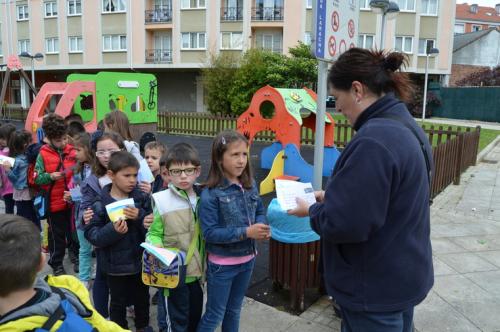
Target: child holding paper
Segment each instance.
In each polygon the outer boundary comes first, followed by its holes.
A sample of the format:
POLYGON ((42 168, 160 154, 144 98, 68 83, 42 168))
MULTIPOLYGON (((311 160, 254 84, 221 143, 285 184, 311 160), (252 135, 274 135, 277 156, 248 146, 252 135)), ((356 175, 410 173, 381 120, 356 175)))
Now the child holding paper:
POLYGON ((151 212, 150 196, 137 189, 137 176, 139 164, 136 158, 126 150, 111 153, 107 167, 107 174, 112 183, 105 186, 102 190, 100 196, 92 206, 94 214, 90 223, 85 229, 85 237, 94 245, 100 248, 98 263, 107 275, 107 280, 111 295, 110 310, 110 319, 115 322, 123 328, 128 328, 126 316, 126 308, 131 300, 135 310, 135 325, 137 331, 149 331, 149 294, 148 287, 141 282, 142 252, 140 245, 145 239, 146 230, 143 224, 144 217, 151 212), (105 207, 123 199, 133 199, 133 206, 124 207, 123 212, 125 219, 121 219, 115 222, 111 221, 105 207))
POLYGON ((160 316, 163 303, 167 309, 165 314, 167 327, 159 326, 161 331, 172 331, 195 332, 202 313, 203 293, 200 282, 204 272, 204 244, 201 237, 200 226, 196 212, 198 197, 194 184, 200 173, 200 162, 197 150, 188 143, 178 143, 171 148, 167 155, 165 164, 169 174, 170 183, 168 189, 153 194, 154 210, 154 220, 148 231, 147 241, 155 246, 169 248, 173 247, 186 252, 187 273, 184 285, 171 289, 165 289, 165 297, 159 296, 158 301, 158 313, 160 316))

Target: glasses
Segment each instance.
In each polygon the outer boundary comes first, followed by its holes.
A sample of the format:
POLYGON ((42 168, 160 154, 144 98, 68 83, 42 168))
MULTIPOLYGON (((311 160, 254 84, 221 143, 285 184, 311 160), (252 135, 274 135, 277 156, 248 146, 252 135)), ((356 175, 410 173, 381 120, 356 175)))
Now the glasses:
POLYGON ((111 150, 99 150, 95 153, 97 157, 100 157, 109 156, 113 153, 115 152, 122 151, 119 149, 115 149, 111 150))
POLYGON ((180 176, 184 171, 184 173, 186 176, 190 176, 194 174, 196 172, 197 168, 195 167, 191 168, 179 169, 169 169, 169 174, 173 176, 180 176))

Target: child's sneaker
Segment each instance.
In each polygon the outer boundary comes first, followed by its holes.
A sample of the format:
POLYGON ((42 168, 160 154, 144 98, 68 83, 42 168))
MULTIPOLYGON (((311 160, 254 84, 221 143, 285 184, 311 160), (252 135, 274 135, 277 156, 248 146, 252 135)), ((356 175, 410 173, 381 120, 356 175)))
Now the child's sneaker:
POLYGON ((127 306, 126 309, 126 316, 129 318, 135 318, 135 312, 134 307, 132 304, 131 306, 127 306))

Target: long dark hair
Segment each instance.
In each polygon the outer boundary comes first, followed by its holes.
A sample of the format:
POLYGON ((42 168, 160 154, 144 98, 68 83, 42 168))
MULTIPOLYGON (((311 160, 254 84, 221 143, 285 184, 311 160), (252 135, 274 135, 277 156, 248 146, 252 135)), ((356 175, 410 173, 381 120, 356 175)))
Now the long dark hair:
MULTIPOLYGON (((122 137, 118 134, 114 132, 104 132, 101 136, 96 139, 96 143, 93 147, 92 152, 95 156, 95 154, 97 150, 97 145, 100 141, 109 140, 113 141, 120 149, 125 149, 124 143, 122 137)), ((101 177, 105 175, 107 171, 107 169, 102 165, 100 163, 97 157, 95 157, 92 169, 92 171, 96 176, 101 177)))
MULTIPOLYGON (((227 150, 230 144, 240 141, 245 143, 248 148, 249 144, 248 139, 240 133, 232 130, 226 130, 219 133, 213 140, 211 157, 211 166, 209 172, 207 181, 205 184, 207 187, 212 188, 222 184, 225 177, 222 163, 224 154, 227 150)), ((249 155, 248 157, 247 164, 239 179, 243 187, 248 189, 252 188, 253 178, 249 155)))
POLYGON ((371 50, 359 48, 352 48, 340 55, 338 59, 331 67, 328 77, 328 83, 336 89, 345 91, 350 89, 353 81, 358 81, 367 87, 370 91, 379 96, 383 93, 394 92, 398 98, 404 101, 411 101, 413 93, 413 86, 409 78, 408 74, 400 71, 401 68, 406 66, 408 62, 408 58, 405 54, 397 52, 386 52, 379 50, 371 50))
POLYGON ((17 130, 12 133, 8 142, 9 154, 11 157, 15 157, 21 154, 25 153, 27 146, 31 143, 32 139, 31 135, 28 131, 24 130, 17 130))
MULTIPOLYGON (((90 136, 88 133, 84 132, 84 133, 77 134, 73 139, 73 146, 75 147, 79 147, 84 148, 87 155, 87 164, 90 165, 94 165, 95 153, 92 153, 90 141, 90 136)), ((74 170, 75 173, 80 173, 82 170, 84 165, 80 162, 77 162, 77 163, 74 170)))
POLYGON ((109 130, 114 131, 121 135, 124 140, 132 141, 132 136, 130 132, 130 128, 129 121, 126 115, 121 111, 113 111, 106 114, 104 119, 104 123, 109 130))

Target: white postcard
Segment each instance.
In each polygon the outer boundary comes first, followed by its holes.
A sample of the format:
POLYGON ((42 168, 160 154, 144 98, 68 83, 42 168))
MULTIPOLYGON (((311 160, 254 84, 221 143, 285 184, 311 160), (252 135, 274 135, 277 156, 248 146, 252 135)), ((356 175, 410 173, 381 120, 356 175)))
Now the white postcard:
POLYGON ((288 210, 293 209, 297 207, 296 198, 299 197, 303 199, 310 204, 314 204, 316 201, 313 188, 311 183, 302 183, 297 181, 285 180, 280 180, 276 179, 275 183, 277 198, 278 202, 283 210, 288 210))
POLYGON ((14 166, 15 158, 10 157, 6 156, 0 155, 0 162, 2 165, 5 161, 9 162, 10 166, 12 167, 14 166))
POLYGON ((140 182, 144 181, 150 183, 154 182, 155 178, 148 165, 146 159, 142 159, 139 163, 140 167, 138 171, 138 179, 137 177, 138 182, 140 182))
POLYGON ((109 204, 105 207, 109 217, 112 222, 116 222, 120 220, 125 220, 126 218, 124 213, 124 209, 127 207, 135 207, 133 198, 129 198, 127 199, 119 200, 109 204))
POLYGON ((145 242, 141 244, 141 245, 144 249, 157 258, 164 264, 165 264, 168 268, 177 256, 177 253, 171 250, 164 248, 160 248, 145 242))

